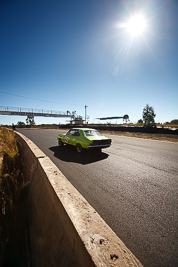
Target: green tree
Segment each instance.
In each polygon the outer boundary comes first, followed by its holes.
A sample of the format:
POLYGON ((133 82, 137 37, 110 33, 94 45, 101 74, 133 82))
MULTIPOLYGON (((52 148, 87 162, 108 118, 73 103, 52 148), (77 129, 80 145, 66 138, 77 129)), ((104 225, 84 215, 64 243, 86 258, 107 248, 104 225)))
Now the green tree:
POLYGON ((129 116, 127 114, 123 116, 123 122, 125 119, 126 122, 126 124, 129 119, 129 116))
POLYGON ((170 122, 172 124, 176 124, 177 126, 178 122, 178 119, 175 119, 170 122))
POLYGON ((153 107, 148 105, 147 103, 145 107, 143 110, 143 116, 142 114, 144 125, 147 126, 153 126, 155 124, 155 120, 154 119, 156 115, 154 112, 154 111, 153 107))
POLYGON ((20 129, 21 128, 25 127, 25 123, 20 121, 17 123, 17 125, 20 129))
POLYGON ((35 125, 34 116, 32 115, 28 115, 26 121, 27 125, 30 127, 35 125))
POLYGON ((140 118, 137 123, 140 124, 144 123, 143 122, 142 118, 141 120, 140 118))

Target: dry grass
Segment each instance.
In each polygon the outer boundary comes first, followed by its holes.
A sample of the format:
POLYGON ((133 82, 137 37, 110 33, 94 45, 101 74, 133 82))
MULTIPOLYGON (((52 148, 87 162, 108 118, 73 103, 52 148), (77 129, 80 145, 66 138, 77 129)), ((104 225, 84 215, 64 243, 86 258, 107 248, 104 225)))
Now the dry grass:
POLYGON ((178 139, 170 137, 158 136, 152 135, 152 136, 148 134, 149 135, 143 135, 131 133, 126 133, 123 135, 127 136, 140 138, 149 139, 156 140, 165 141, 174 142, 178 142, 178 139))
POLYGON ((1 170, 3 158, 2 145, 2 132, 0 128, 0 177, 1 175, 1 170))
POLYGON ((133 137, 147 139, 157 140, 164 141, 173 142, 178 143, 178 138, 174 137, 176 136, 171 136, 161 135, 161 136, 157 134, 152 134, 138 133, 122 132, 109 132, 103 131, 102 130, 103 134, 108 134, 122 136, 133 137))
POLYGON ((17 187, 22 185, 22 180, 18 178, 20 178, 20 158, 15 138, 14 133, 5 128, 1 128, 0 139, 1 158, 0 179, 0 185, 1 189, 0 193, 6 204, 9 203, 10 208, 12 203, 12 202, 16 200, 17 192, 21 189, 17 187))
POLYGON ((15 137, 13 133, 14 132, 9 132, 9 130, 5 128, 3 128, 1 129, 2 139, 2 147, 3 153, 8 155, 11 158, 13 158, 17 156, 18 154, 19 156, 18 149, 16 142, 15 137))
POLYGON ((6 128, 0 128, 0 153, 1 157, 0 190, 0 241, 0 266, 2 260, 2 266, 23 266, 20 263, 22 258, 21 255, 21 250, 23 250, 23 246, 20 250, 21 239, 20 237, 22 232, 24 235, 24 224, 25 210, 24 206, 25 201, 22 197, 24 186, 24 181, 23 176, 21 172, 21 161, 14 133, 6 128), (13 261, 14 265, 10 265, 13 261))

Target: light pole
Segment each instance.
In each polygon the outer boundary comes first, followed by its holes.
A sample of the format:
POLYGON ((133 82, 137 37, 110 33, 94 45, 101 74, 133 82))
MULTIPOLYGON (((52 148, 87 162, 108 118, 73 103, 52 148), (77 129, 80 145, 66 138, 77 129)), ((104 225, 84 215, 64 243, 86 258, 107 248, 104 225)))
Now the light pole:
POLYGON ((89 106, 85 105, 85 125, 87 123, 86 119, 87 121, 86 117, 87 119, 87 109, 86 108, 89 106))

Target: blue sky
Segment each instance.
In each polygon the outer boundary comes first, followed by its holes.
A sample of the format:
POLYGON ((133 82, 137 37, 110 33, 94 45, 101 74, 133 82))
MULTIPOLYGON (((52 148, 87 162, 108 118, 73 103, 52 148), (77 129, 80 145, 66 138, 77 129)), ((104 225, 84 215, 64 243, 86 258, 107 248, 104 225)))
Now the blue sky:
MULTIPOLYGON (((178 0, 172 0, 87 0, 68 0, 64 1, 56 0, 0 0, 0 106, 67 111, 76 111, 77 115, 85 116, 85 105, 88 105, 87 112, 91 123, 98 122, 97 117, 120 116, 128 114, 131 122, 136 122, 142 118, 143 109, 147 103, 153 107, 156 114, 155 120, 162 123, 178 118, 178 0), (127 27, 129 19, 140 13, 144 16, 146 26, 143 32, 137 36, 130 34, 127 27)), ((25 117, 6 116, 0 115, 0 124, 10 124, 25 121, 25 117)), ((35 117, 35 123, 64 123, 66 119, 45 118, 35 117)), ((121 123, 122 119, 116 122, 121 123)))

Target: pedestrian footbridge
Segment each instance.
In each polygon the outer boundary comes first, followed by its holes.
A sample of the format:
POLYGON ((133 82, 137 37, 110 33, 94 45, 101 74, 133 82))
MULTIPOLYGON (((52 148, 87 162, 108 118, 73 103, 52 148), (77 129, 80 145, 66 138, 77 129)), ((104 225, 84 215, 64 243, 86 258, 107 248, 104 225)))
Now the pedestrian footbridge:
POLYGON ((49 117, 67 117, 74 118, 75 116, 75 112, 71 112, 67 110, 66 112, 57 111, 41 109, 34 109, 24 108, 10 107, 6 107, 0 106, 0 115, 8 115, 25 116, 32 116, 49 117))

